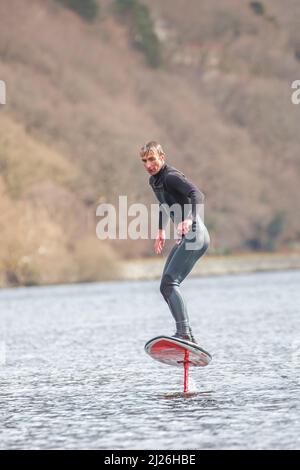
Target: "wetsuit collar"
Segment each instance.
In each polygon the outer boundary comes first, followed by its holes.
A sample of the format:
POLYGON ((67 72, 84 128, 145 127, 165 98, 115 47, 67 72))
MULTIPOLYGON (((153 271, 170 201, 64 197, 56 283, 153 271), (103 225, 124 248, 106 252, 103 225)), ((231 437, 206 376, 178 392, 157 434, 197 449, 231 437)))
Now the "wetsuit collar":
POLYGON ((159 172, 154 175, 155 178, 158 178, 164 171, 167 167, 167 163, 165 162, 161 169, 160 168, 159 172))

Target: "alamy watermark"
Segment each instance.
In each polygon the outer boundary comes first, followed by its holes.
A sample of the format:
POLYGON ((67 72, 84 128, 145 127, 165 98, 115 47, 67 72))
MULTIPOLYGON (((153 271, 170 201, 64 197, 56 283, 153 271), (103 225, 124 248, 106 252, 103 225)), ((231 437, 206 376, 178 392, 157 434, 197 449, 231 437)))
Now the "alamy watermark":
MULTIPOLYGON (((165 231, 165 238, 179 240, 183 237, 178 228, 179 224, 184 220, 189 219, 191 222, 193 217, 191 204, 185 204, 183 207, 177 203, 170 206, 164 203, 160 204, 151 204, 149 209, 147 205, 140 203, 136 203, 129 205, 127 195, 119 196, 118 209, 113 204, 103 203, 98 206, 96 212, 96 216, 101 218, 97 225, 96 230, 97 237, 101 240, 110 239, 129 239, 133 240, 144 239, 156 239, 159 227, 159 218, 161 221, 161 226, 165 231), (171 232, 171 219, 174 223, 173 230, 173 235, 171 232)), ((190 221, 190 226, 188 231, 185 235, 186 243, 185 245, 187 250, 195 250, 201 248, 205 242, 205 235, 206 229, 204 225, 204 204, 196 204, 196 221, 193 225, 190 221)))
POLYGON ((4 81, 2 80, 0 80, 0 105, 5 105, 6 103, 6 85, 4 81))
POLYGON ((291 100, 293 104, 298 105, 300 104, 300 80, 296 80, 292 82, 291 88, 295 90, 292 94, 291 96, 291 100))

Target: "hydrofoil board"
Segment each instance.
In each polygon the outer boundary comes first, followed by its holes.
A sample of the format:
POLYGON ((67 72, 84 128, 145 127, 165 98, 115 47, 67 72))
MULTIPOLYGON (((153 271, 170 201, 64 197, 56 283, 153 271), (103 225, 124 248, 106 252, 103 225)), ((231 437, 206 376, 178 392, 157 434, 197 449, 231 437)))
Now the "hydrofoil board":
POLYGON ((208 365, 212 359, 210 354, 198 345, 182 339, 166 336, 159 336, 152 339, 145 344, 145 350, 153 359, 172 366, 181 367, 192 366, 199 367, 203 367, 208 365))

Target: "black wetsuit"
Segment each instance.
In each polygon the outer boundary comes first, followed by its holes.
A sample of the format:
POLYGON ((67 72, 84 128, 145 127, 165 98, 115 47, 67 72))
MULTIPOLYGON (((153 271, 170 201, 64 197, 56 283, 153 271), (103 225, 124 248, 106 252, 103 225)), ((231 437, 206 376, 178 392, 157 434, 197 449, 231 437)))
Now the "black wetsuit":
POLYGON ((177 224, 188 217, 192 218, 193 223, 189 233, 182 237, 181 241, 173 247, 166 261, 162 276, 160 290, 170 309, 176 323, 176 334, 187 339, 192 338, 187 311, 186 304, 178 287, 181 283, 190 272, 197 261, 205 252, 209 245, 210 240, 208 232, 200 216, 199 209, 204 202, 204 195, 194 184, 187 180, 184 174, 165 163, 158 173, 150 177, 149 182, 160 204, 159 221, 159 229, 165 228, 168 219, 166 209, 177 203, 177 207, 181 207, 181 211, 169 214, 174 223, 177 224))

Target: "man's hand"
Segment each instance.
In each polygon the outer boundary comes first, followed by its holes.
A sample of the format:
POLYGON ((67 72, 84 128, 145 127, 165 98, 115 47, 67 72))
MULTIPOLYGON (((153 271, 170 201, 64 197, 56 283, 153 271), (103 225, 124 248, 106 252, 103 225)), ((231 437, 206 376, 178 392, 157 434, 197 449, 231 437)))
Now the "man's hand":
MULTIPOLYGON (((177 232, 181 237, 187 233, 188 232, 192 225, 192 219, 185 219, 185 220, 178 224, 177 228, 177 232)), ((179 244, 181 241, 181 239, 178 239, 176 243, 179 244)))
POLYGON ((154 250, 156 254, 160 254, 165 244, 165 240, 166 236, 165 234, 165 230, 161 229, 163 230, 159 230, 158 232, 154 246, 154 250))

